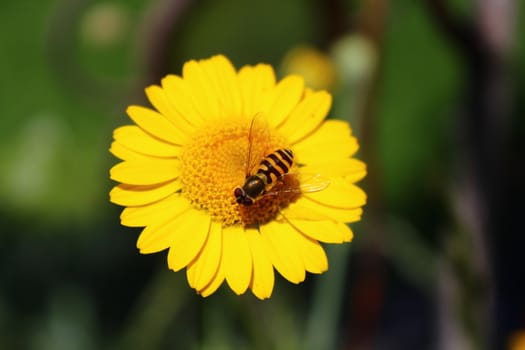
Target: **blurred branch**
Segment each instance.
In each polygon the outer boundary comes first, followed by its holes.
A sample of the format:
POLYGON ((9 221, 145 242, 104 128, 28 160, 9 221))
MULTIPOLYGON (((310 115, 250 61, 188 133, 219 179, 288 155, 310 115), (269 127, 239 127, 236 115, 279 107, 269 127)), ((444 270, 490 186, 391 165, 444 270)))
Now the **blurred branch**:
POLYGON ((430 15, 438 27, 449 40, 461 51, 463 55, 472 56, 481 54, 483 50, 483 42, 473 24, 467 22, 463 19, 457 18, 451 11, 447 4, 447 0, 425 0, 424 3, 426 6, 430 15))
POLYGON ((512 0, 479 0, 477 10, 477 21, 471 22, 455 17, 448 8, 445 0, 425 0, 431 17, 436 23, 448 40, 457 45, 467 66, 469 82, 466 93, 467 97, 463 128, 460 135, 465 143, 467 157, 473 160, 474 176, 478 177, 481 192, 490 192, 492 180, 495 173, 487 172, 486 164, 496 164, 501 158, 504 136, 508 131, 509 99, 509 73, 508 69, 510 46, 512 41, 513 11, 514 6, 512 0))
POLYGON ((348 22, 348 17, 343 2, 340 0, 319 0, 318 4, 321 15, 319 16, 323 22, 325 35, 324 36, 321 45, 326 48, 333 44, 336 40, 340 38, 350 29, 350 25, 348 22))
POLYGON ((139 82, 139 86, 145 86, 154 83, 158 83, 162 77, 169 73, 171 58, 170 51, 173 46, 173 42, 177 31, 180 27, 187 13, 193 2, 192 0, 157 0, 153 4, 149 14, 144 24, 143 37, 140 43, 139 51, 145 54, 141 57, 144 74, 144 81, 139 82))
POLYGON ((492 237, 498 234, 498 221, 505 204, 501 199, 500 187, 496 185, 502 182, 501 170, 503 166, 506 136, 509 131, 510 101, 510 88, 509 55, 513 29, 514 4, 513 0, 477 0, 474 21, 456 17, 445 0, 426 0, 425 2, 430 16, 447 39, 457 47, 466 66, 468 75, 464 112, 459 121, 458 148, 458 163, 459 178, 455 195, 453 199, 460 223, 464 225, 472 243, 472 265, 483 288, 484 298, 476 305, 484 312, 480 318, 483 323, 477 333, 485 346, 494 345, 495 340, 494 317, 495 286, 494 281, 494 262, 489 249, 492 237))
POLYGON ((377 49, 381 48, 383 45, 389 11, 389 6, 390 2, 387 0, 367 0, 363 2, 360 16, 358 19, 357 28, 360 33, 366 36, 375 44, 377 49))

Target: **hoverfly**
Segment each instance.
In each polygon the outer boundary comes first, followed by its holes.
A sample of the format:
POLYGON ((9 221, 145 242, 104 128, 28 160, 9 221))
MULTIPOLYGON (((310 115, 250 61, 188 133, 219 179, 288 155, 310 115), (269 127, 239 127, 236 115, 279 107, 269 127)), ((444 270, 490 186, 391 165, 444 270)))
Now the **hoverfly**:
MULTIPOLYGON (((248 155, 246 165, 246 177, 243 185, 234 189, 234 195, 237 203, 244 206, 251 206, 258 200, 269 195, 278 195, 281 193, 295 193, 299 194, 320 191, 324 189, 329 185, 330 181, 324 178, 318 174, 302 176, 301 180, 295 178, 295 185, 275 186, 284 184, 287 177, 298 177, 299 174, 293 171, 294 163, 294 154, 292 150, 288 148, 281 148, 274 150, 262 158, 259 162, 257 167, 253 166, 254 161, 252 151, 253 135, 256 122, 261 123, 261 114, 257 114, 252 120, 248 134, 248 155)), ((268 130, 268 126, 263 126, 261 130, 268 130)))

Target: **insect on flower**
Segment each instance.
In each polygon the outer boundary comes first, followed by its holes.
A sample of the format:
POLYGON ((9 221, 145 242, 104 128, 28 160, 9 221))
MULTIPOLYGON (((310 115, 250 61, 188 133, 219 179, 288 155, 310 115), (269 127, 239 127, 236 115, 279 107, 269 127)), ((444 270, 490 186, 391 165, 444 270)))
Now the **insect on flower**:
POLYGON ((246 179, 243 186, 235 188, 234 195, 237 203, 244 206, 252 206, 254 202, 263 197, 269 195, 278 195, 281 193, 306 193, 320 191, 324 189, 329 185, 330 181, 317 174, 309 177, 300 182, 299 186, 276 186, 276 184, 284 184, 284 181, 287 176, 296 176, 296 173, 292 170, 294 166, 294 154, 292 150, 288 148, 283 148, 277 149, 263 157, 258 164, 257 167, 253 166, 254 157, 252 152, 254 125, 261 124, 257 129, 263 131, 268 130, 261 114, 257 114, 252 120, 248 134, 248 158, 246 162, 246 179))
POLYGON ((304 281, 308 273, 320 274, 328 270, 328 259, 323 245, 350 242, 353 238, 353 230, 347 224, 360 221, 367 194, 355 184, 366 175, 366 164, 354 157, 360 146, 346 120, 326 119, 333 99, 327 91, 309 89, 300 75, 288 75, 278 80, 272 67, 263 63, 235 68, 226 56, 217 55, 203 60, 190 60, 183 65, 181 75, 168 74, 157 84, 144 89, 152 107, 129 106, 126 111, 133 123, 116 128, 110 150, 120 161, 110 168, 110 178, 117 182, 110 192, 110 201, 124 207, 119 219, 123 226, 143 228, 137 240, 137 247, 142 254, 167 252, 167 266, 174 271, 185 270, 189 286, 205 298, 226 283, 234 293, 240 295, 249 290, 259 299, 269 298, 274 288, 275 271, 294 284, 304 281))

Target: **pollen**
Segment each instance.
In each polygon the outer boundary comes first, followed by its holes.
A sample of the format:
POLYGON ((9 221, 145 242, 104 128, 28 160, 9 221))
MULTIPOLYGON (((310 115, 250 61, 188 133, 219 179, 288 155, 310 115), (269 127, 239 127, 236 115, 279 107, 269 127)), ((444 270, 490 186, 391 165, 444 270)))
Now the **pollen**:
POLYGON ((299 187, 299 182, 294 175, 283 177, 282 181, 278 181, 269 194, 258 200, 251 206, 240 206, 239 209, 241 216, 241 221, 245 227, 255 227, 267 223, 276 218, 281 210, 297 200, 300 196, 300 192, 296 191, 299 187))
MULTIPOLYGON (((219 222, 224 226, 239 225, 248 226, 263 223, 276 217, 280 209, 292 201, 297 194, 287 191, 274 191, 278 195, 269 195, 255 202, 253 206, 247 207, 240 205, 235 201, 234 192, 235 188, 242 186, 247 176, 258 167, 260 161, 268 154, 277 149, 289 146, 285 138, 267 125, 253 124, 253 118, 239 118, 226 121, 210 122, 202 126, 191 136, 190 140, 183 148, 181 156, 181 173, 182 191, 196 209, 205 210, 210 214, 214 221, 219 222)), ((295 186, 292 177, 274 186, 277 189, 295 186)))

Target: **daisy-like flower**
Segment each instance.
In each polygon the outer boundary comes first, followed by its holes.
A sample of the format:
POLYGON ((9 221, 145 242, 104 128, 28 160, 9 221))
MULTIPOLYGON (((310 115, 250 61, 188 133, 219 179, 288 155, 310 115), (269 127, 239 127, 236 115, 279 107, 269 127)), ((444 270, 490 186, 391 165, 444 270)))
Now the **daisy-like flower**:
POLYGON ((121 215, 121 224, 131 227, 144 227, 136 244, 142 254, 156 253, 168 249, 167 266, 175 272, 185 268, 189 285, 204 297, 212 294, 225 281, 236 294, 243 294, 248 288, 260 299, 270 298, 274 284, 274 267, 288 282, 297 283, 304 281, 306 272, 321 273, 328 269, 327 257, 321 243, 341 243, 351 241, 354 235, 347 224, 360 219, 367 195, 353 184, 365 176, 366 168, 364 163, 352 157, 359 148, 347 122, 336 120, 324 120, 331 106, 331 97, 327 92, 307 90, 301 77, 292 74, 277 82, 271 65, 244 66, 238 72, 226 57, 220 55, 199 61, 190 61, 184 64, 182 76, 169 75, 162 79, 161 86, 151 86, 146 89, 146 94, 154 109, 131 105, 126 112, 135 124, 116 128, 110 150, 121 162, 111 168, 110 178, 120 183, 110 191, 110 201, 125 207, 121 215), (278 172, 265 181, 264 192, 255 196, 252 206, 236 202, 236 189, 243 188, 248 175, 252 175, 261 168, 260 161, 278 150, 292 151, 293 164, 289 170, 274 162, 273 172, 278 172), (309 187, 312 178, 319 183, 309 187))

